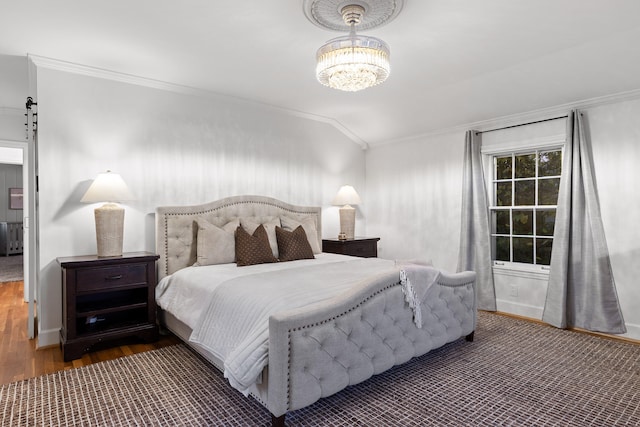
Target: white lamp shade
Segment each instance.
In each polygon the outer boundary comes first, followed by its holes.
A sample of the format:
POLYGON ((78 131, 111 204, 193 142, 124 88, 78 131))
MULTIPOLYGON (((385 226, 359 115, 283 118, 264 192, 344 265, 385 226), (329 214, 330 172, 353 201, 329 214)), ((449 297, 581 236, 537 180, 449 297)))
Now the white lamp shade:
POLYGON ((109 202, 119 202, 133 200, 135 199, 126 184, 119 174, 108 171, 107 172, 98 174, 98 175, 86 192, 80 201, 84 203, 109 202))
POLYGON ((339 190, 337 194, 332 202, 332 205, 340 206, 349 205, 357 205, 361 203, 361 199, 355 189, 350 185, 343 185, 339 190))

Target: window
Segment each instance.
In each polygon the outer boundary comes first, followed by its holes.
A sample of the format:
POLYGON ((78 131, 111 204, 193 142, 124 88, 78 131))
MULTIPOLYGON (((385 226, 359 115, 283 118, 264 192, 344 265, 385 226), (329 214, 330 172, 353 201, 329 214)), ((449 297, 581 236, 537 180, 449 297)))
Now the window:
POLYGON ((494 261, 539 265, 549 265, 550 261, 562 163, 562 149, 548 149, 493 155, 493 167, 491 221, 492 256, 494 261))

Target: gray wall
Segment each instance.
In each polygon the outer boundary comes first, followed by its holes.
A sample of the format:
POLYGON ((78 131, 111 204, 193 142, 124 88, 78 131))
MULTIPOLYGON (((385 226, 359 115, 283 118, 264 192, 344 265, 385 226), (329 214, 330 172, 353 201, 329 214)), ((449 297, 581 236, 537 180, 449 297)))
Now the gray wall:
POLYGON ((108 169, 121 174, 137 198, 125 204, 124 251, 155 250, 154 210, 157 206, 201 203, 232 195, 255 194, 274 197, 295 204, 325 207, 323 226, 325 237, 339 232, 337 208, 329 208, 331 200, 341 185, 348 183, 363 189, 365 175, 363 150, 330 125, 289 114, 273 108, 228 98, 159 89, 39 67, 37 71, 39 128, 40 210, 40 254, 39 345, 57 344, 61 318, 61 282, 56 257, 96 253, 93 210, 97 205, 83 205, 79 200, 97 174, 108 169))
MULTIPOLYGON (((27 61, 26 57, 4 55, 0 55, 0 140, 7 141, 16 141, 25 142, 26 130, 24 123, 25 104, 28 90, 28 84, 27 61)), ((0 163, 0 221, 15 222, 23 222, 24 210, 9 210, 9 201, 8 188, 14 188, 23 187, 23 180, 22 165, 0 163)), ((0 161, 7 161, 3 157, 0 161)))
MULTIPOLYGON (((461 196, 461 183, 464 137, 463 130, 420 138, 406 142, 380 146, 370 149, 366 156, 367 178, 367 231, 369 235, 380 236, 380 256, 388 258, 420 258, 430 260, 438 267, 452 271, 456 268, 459 240, 461 196)), ((618 293, 628 332, 627 337, 640 339, 640 264, 636 261, 640 255, 640 229, 636 222, 640 215, 640 198, 636 186, 640 179, 640 120, 640 100, 629 100, 585 109, 592 144, 595 168, 603 221, 618 293)), ((522 281, 520 277, 511 276, 496 284, 497 299, 503 301, 503 310, 531 317, 541 314, 546 290, 546 280, 522 281), (513 283, 518 287, 518 296, 509 295, 513 283)), ((537 135, 542 140, 560 131, 541 126, 537 135)), ((506 133, 507 140, 518 141, 521 135, 506 133)), ((535 132, 528 138, 537 138, 535 132)))
POLYGON ((28 82, 27 61, 26 57, 22 56, 0 55, 0 139, 6 140, 25 141, 26 135, 26 130, 24 123, 25 104, 28 90, 28 82))

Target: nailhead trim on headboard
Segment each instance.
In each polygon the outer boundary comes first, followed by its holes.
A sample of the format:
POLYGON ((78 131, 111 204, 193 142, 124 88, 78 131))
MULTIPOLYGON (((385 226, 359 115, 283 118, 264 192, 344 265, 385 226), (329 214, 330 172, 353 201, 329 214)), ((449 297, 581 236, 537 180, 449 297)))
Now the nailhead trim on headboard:
MULTIPOLYGON (((321 239, 321 207, 299 206, 290 204, 276 199, 263 196, 233 196, 216 201, 198 205, 158 207, 156 211, 156 249, 160 254, 159 267, 159 279, 169 274, 169 258, 177 254, 170 254, 170 244, 171 238, 168 218, 195 218, 199 216, 208 215, 241 205, 251 205, 271 207, 278 213, 287 213, 298 215, 315 217, 319 243, 321 239)), ((190 247, 187 241, 186 250, 190 247)))

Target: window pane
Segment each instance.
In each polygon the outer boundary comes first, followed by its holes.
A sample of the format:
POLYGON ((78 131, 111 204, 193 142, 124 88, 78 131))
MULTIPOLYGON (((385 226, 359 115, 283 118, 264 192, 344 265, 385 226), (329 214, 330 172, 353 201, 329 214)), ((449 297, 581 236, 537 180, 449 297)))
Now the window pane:
POLYGON ((513 237, 513 262, 527 263, 532 264, 533 262, 533 238, 529 238, 513 237))
POLYGON ((512 186, 511 182, 500 182, 496 184, 496 206, 512 206, 512 186))
POLYGON ((496 158, 496 179, 500 180, 503 179, 512 179, 512 157, 510 156, 508 157, 500 157, 496 158))
POLYGON ((529 153, 512 153, 494 157, 495 176, 493 177, 494 205, 491 211, 492 248, 494 260, 529 264, 550 265, 551 252, 556 215, 556 210, 562 167, 562 150, 557 149, 546 151, 533 150, 529 153))
POLYGON ((501 261, 510 261, 510 237, 495 237, 495 255, 494 259, 501 261))
POLYGON ((527 154, 523 155, 516 156, 515 178, 530 178, 535 177, 536 159, 536 154, 527 154))
POLYGON ((539 153, 539 176, 560 176, 561 174, 562 158, 561 151, 553 151, 549 152, 543 152, 539 153))
POLYGON ((494 234, 510 234, 510 214, 508 210, 499 210, 493 212, 494 230, 494 234))
POLYGON ((551 178, 547 179, 543 179, 539 180, 538 185, 538 205, 555 205, 557 204, 559 188, 560 178, 551 178))
POLYGON ((536 264, 545 265, 550 265, 551 252, 553 239, 543 238, 537 238, 536 241, 536 264))
POLYGON ((524 180, 515 182, 515 201, 514 206, 529 206, 535 204, 535 180, 524 180))
POLYGON ((533 235, 533 210, 513 210, 513 234, 518 235, 533 235))
POLYGON ((553 210, 538 210, 536 213, 536 234, 540 236, 553 236, 555 221, 556 212, 554 208, 553 210))

